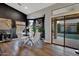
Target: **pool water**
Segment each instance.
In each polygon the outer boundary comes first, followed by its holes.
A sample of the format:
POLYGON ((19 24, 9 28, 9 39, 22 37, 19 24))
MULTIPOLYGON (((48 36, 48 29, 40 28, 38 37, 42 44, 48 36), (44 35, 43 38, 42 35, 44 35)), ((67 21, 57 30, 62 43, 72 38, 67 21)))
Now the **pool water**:
MULTIPOLYGON (((79 40, 79 34, 65 34, 65 37, 69 39, 79 40)), ((64 37, 64 34, 59 34, 56 36, 64 37)))

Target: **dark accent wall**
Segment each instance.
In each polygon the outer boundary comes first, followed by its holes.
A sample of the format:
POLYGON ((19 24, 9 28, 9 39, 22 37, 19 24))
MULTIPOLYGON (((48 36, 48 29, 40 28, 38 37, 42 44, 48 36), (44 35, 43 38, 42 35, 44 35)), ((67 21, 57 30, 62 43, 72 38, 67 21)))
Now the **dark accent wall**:
POLYGON ((26 15, 19 11, 3 3, 0 3, 0 18, 12 19, 10 20, 12 20, 12 24, 11 27, 12 25, 11 34, 12 38, 15 38, 16 36, 16 21, 22 21, 26 23, 27 26, 27 15, 26 15))
POLYGON ((27 20, 26 19, 26 15, 22 13, 11 7, 3 3, 0 3, 0 18, 6 18, 14 20, 23 21, 27 20))

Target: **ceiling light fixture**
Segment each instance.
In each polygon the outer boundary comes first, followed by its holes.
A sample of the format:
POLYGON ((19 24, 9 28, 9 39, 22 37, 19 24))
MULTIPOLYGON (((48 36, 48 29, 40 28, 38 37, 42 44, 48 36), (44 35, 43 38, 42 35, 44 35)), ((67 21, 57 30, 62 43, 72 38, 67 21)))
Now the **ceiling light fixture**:
POLYGON ((28 7, 21 4, 22 3, 17 3, 18 5, 24 7, 26 9, 28 9, 28 7))
POLYGON ((22 6, 22 4, 20 3, 16 3, 20 6, 22 6))
POLYGON ((29 8, 25 6, 24 8, 27 9, 29 8))

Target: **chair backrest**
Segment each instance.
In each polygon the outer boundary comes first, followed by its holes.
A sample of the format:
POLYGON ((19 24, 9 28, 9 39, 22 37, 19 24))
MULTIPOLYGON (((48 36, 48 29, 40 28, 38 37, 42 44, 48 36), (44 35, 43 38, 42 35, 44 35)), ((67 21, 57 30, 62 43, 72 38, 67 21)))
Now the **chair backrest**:
POLYGON ((18 32, 16 33, 19 39, 21 39, 22 36, 23 38, 23 36, 22 32, 18 32))
POLYGON ((39 41, 40 39, 40 35, 41 33, 40 32, 36 32, 34 37, 32 41, 34 42, 32 43, 39 41))

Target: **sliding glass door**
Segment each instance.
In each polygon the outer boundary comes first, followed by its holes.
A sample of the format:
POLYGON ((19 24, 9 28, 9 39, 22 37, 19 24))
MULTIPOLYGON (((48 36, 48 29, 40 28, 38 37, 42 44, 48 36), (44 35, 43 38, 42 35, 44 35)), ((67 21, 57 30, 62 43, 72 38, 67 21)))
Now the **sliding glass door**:
POLYGON ((59 20, 55 19, 53 20, 52 25, 52 42, 55 44, 61 45, 73 48, 79 49, 79 18, 66 18, 62 17, 64 18, 59 20))
POLYGON ((53 27, 54 25, 53 29, 54 28, 53 30, 55 30, 51 33, 53 33, 53 43, 61 45, 64 45, 64 21, 62 20, 54 20, 53 24, 54 22, 53 27))
POLYGON ((79 19, 68 19, 70 20, 65 20, 65 45, 73 48, 79 48, 79 19))

